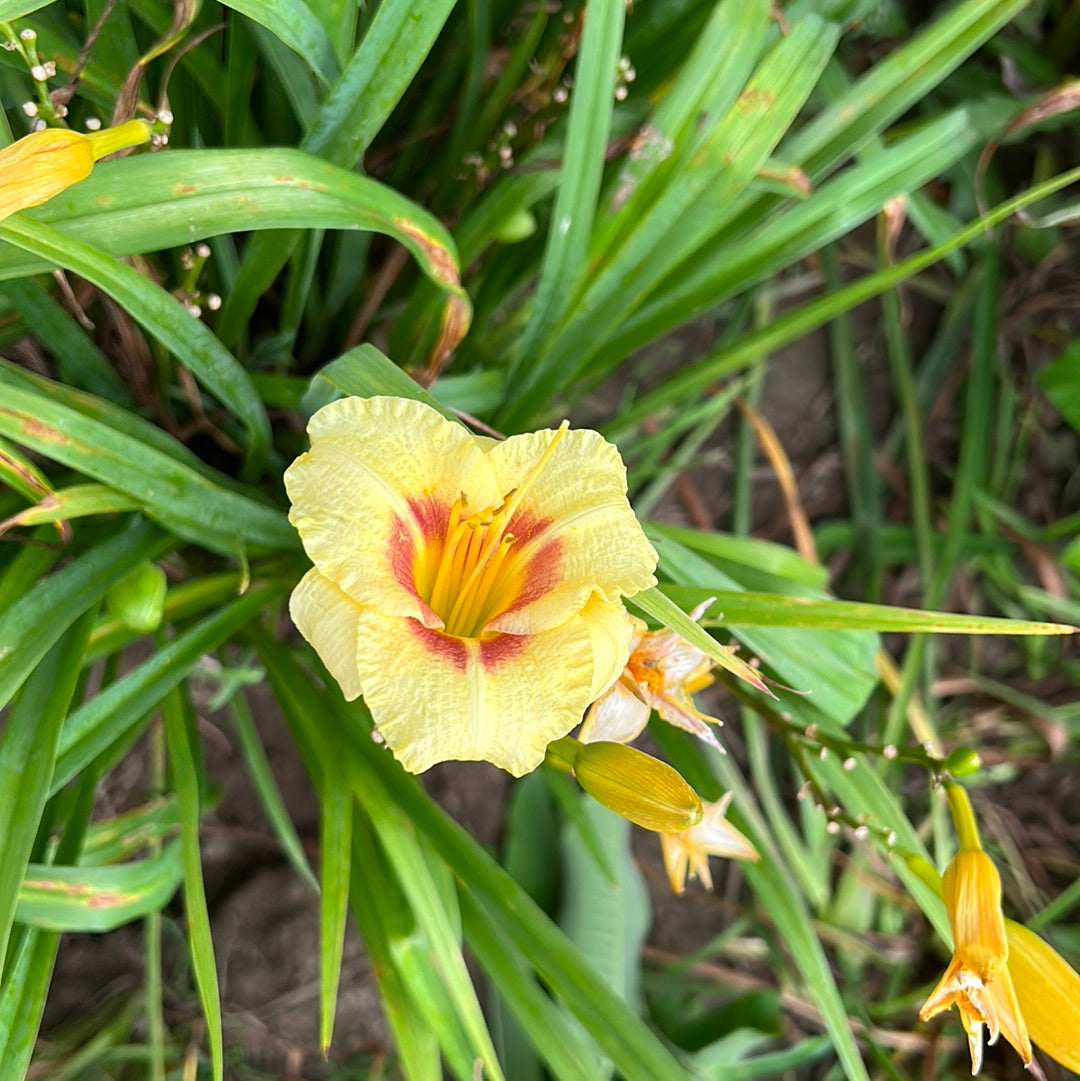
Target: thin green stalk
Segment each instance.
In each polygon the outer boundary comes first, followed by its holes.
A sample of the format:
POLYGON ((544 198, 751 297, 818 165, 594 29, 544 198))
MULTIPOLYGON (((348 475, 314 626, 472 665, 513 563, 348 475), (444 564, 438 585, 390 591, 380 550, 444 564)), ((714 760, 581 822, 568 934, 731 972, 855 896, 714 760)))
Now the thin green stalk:
MULTIPOLYGON (((732 496, 732 532, 739 536, 749 536, 752 522, 752 472, 757 443, 750 423, 744 416, 740 416, 737 423, 736 445, 733 459, 732 496)), ((755 408, 760 403, 764 382, 764 364, 758 364, 749 375, 745 395, 747 401, 755 408)), ((758 294, 754 307, 754 329, 758 330, 768 325, 772 314, 771 297, 767 290, 758 294)))
POLYGON ((837 315, 881 294, 938 262, 951 252, 984 238, 987 229, 1008 219, 1019 210, 1056 192, 1080 179, 1080 167, 1056 176, 998 205, 954 234, 944 243, 936 245, 884 270, 874 273, 774 320, 771 324, 712 354, 639 398, 620 420, 623 425, 634 424, 668 406, 674 405, 696 394, 721 378, 755 365, 783 346, 802 337, 833 319, 837 315))
MULTIPOLYGON (((880 540, 881 524, 880 481, 873 464, 874 445, 862 375, 856 356, 853 332, 848 313, 844 311, 828 325, 837 415, 837 428, 855 534, 853 548, 866 570, 865 597, 871 601, 880 601, 883 564, 880 540)), ((835 245, 828 245, 821 253, 827 289, 833 293, 842 286, 835 245)))
MULTIPOLYGON (((155 910, 146 917, 144 924, 145 969, 144 974, 144 1004, 148 1043, 150 1054, 148 1075, 150 1081, 164 1081, 165 1073, 162 965, 161 939, 162 919, 160 910, 155 910)), ((157 721, 150 732, 149 755, 150 791, 151 798, 159 798, 166 790, 166 757, 165 738, 162 723, 157 721)), ((162 848, 160 838, 155 833, 148 845, 152 856, 159 854, 162 848)))

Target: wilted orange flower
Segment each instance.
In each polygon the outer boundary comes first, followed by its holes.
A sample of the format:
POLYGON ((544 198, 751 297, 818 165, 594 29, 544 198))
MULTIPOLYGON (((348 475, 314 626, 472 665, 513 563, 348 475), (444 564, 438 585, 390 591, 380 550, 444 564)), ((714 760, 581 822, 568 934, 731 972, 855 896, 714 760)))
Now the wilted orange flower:
POLYGON ((318 411, 307 426, 312 447, 285 472, 293 522, 314 565, 292 594, 291 611, 295 623, 317 651, 349 700, 362 693, 382 736, 406 769, 417 773, 444 759, 487 760, 519 776, 541 763, 547 745, 577 724, 584 709, 618 677, 628 655, 633 627, 620 599, 654 585, 655 555, 627 502, 625 470, 616 448, 593 431, 559 429, 494 440, 477 437, 416 400, 344 398, 318 411))
POLYGON ((132 120, 119 126, 85 134, 62 128, 46 128, 23 137, 0 151, 0 220, 18 211, 42 204, 89 175, 96 161, 121 149, 144 143, 150 139, 151 127, 142 120, 132 120))
MULTIPOLYGON (((691 695, 715 682, 710 672, 717 662, 671 630, 648 631, 646 623, 634 618, 635 632, 630 656, 621 675, 604 696, 591 706, 579 736, 585 743, 603 740, 626 743, 635 739, 645 729, 651 710, 655 710, 661 718, 693 734, 719 751, 724 752, 709 726, 723 723, 696 710, 691 695)), ((696 621, 715 599, 710 598, 688 614, 696 621)))
POLYGON ((707 860, 710 855, 752 861, 759 860, 759 855, 749 839, 723 817, 733 795, 728 793, 717 802, 702 801, 703 815, 699 823, 679 833, 661 833, 661 841, 664 863, 672 889, 677 894, 683 894, 687 877, 699 879, 707 890, 714 889, 707 860))

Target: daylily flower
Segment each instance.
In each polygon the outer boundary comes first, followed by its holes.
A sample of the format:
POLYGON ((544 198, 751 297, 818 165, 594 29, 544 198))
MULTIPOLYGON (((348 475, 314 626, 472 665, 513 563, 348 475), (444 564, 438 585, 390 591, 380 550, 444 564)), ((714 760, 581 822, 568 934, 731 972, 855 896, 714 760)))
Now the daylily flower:
MULTIPOLYGON (((1002 1034, 1036 1076, 1042 1076, 1032 1055, 1032 1042, 1075 1072, 1080 1070, 1080 976, 1049 944, 1023 926, 1002 917, 1000 876, 982 847, 970 802, 961 787, 950 783, 947 792, 960 843, 959 851, 939 881, 954 940, 954 954, 945 974, 919 1012, 922 1021, 955 1004, 968 1037, 973 1075, 980 1071, 983 1055, 982 1029, 986 1026, 991 1044, 1002 1034)), ((936 886, 936 877, 929 868, 928 884, 936 886)))
POLYGON ((962 846, 942 876, 942 893, 954 940, 953 957, 945 973, 920 1010, 920 1020, 925 1021, 956 1004, 968 1039, 973 1075, 981 1068, 983 1052, 983 1025, 987 1028, 991 1044, 1003 1033, 1028 1066, 1032 1060, 1031 1045, 1007 963, 1009 949, 1001 903, 1001 881, 993 862, 981 849, 962 846))
POLYGON ((687 877, 699 879, 706 889, 713 890, 713 884, 708 864, 709 855, 757 862, 760 857, 753 845, 740 831, 725 819, 724 815, 732 797, 728 792, 717 802, 702 801, 703 813, 701 821, 687 830, 677 833, 661 833, 661 844, 664 863, 672 889, 677 894, 683 894, 687 877))
MULTIPOLYGON (((662 719, 693 734, 723 754, 723 750, 709 726, 723 723, 696 710, 691 695, 715 682, 711 673, 716 661, 669 629, 650 632, 643 621, 633 618, 634 634, 630 655, 623 672, 603 697, 591 706, 579 736, 585 743, 601 740, 628 743, 637 738, 646 726, 651 710, 655 710, 662 719)), ((688 614, 696 621, 716 598, 709 598, 688 614)))
POLYGON ((586 707, 617 679, 629 653, 633 627, 620 599, 653 586, 656 557, 627 502, 625 470, 616 448, 589 430, 542 431, 497 441, 476 436, 415 400, 378 397, 340 399, 314 414, 308 426, 312 446, 286 471, 285 482, 293 504, 290 516, 314 565, 292 594, 291 615, 350 700, 362 693, 380 733, 406 769, 417 773, 442 760, 485 760, 520 776, 541 763, 547 744, 570 731, 586 707))
POLYGON ((140 120, 133 120, 115 127, 85 134, 62 128, 46 128, 23 137, 0 151, 0 220, 18 211, 42 204, 89 175, 96 161, 119 150, 147 142, 151 134, 150 125, 140 120))

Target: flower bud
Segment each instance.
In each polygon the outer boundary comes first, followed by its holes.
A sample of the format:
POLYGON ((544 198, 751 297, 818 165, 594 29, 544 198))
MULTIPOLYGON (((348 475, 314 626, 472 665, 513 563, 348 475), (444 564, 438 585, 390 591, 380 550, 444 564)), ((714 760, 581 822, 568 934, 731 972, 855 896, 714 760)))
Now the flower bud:
POLYGON ((969 747, 959 747, 949 754, 944 763, 944 769, 954 777, 965 777, 976 773, 981 767, 981 760, 977 751, 969 747))
POLYGON ((150 136, 150 126, 141 120, 133 120, 116 127, 86 134, 63 128, 47 128, 33 132, 0 151, 0 220, 20 210, 42 204, 89 175, 95 162, 108 154, 146 142, 150 136))
POLYGON ((697 824, 702 818, 702 805, 698 796, 677 771, 667 764, 640 751, 620 743, 603 741, 583 745, 577 755, 573 770, 580 786, 597 801, 635 824, 660 833, 679 833, 697 824))
POLYGON ((157 629, 162 620, 166 587, 166 578, 160 567, 148 561, 144 561, 111 589, 106 596, 106 605, 110 614, 132 630, 142 633, 147 633, 157 629))

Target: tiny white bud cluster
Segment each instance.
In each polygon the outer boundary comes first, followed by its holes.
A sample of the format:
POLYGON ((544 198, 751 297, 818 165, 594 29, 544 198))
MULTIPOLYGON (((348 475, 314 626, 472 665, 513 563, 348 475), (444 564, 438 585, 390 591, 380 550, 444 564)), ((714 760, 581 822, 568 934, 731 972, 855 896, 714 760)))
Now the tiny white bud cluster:
POLYGON ((622 56, 618 62, 616 74, 616 83, 614 94, 616 101, 624 101, 628 97, 629 86, 636 78, 636 70, 627 56, 622 56))

